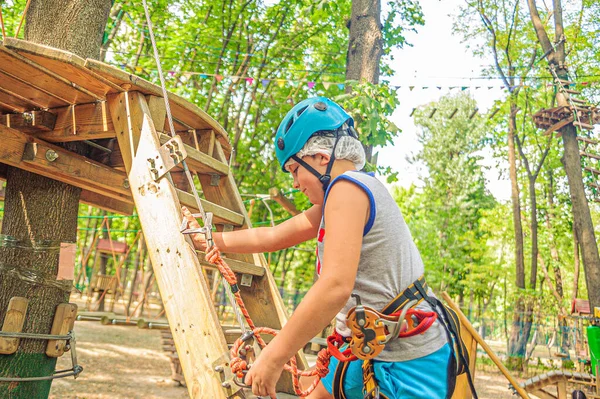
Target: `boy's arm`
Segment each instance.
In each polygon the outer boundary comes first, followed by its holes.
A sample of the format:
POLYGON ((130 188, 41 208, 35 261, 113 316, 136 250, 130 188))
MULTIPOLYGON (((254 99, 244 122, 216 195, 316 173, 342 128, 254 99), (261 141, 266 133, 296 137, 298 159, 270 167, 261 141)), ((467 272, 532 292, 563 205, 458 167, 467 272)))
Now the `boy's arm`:
POLYGON ((309 291, 282 330, 261 353, 247 376, 261 378, 283 366, 299 349, 326 327, 346 303, 353 289, 360 258, 364 226, 369 211, 369 200, 365 192, 353 183, 340 180, 330 191, 325 211, 325 218, 327 229, 323 266, 321 276, 309 291))
MULTIPOLYGON (((300 243, 316 237, 321 220, 322 206, 313 206, 309 209, 274 227, 265 227, 239 230, 228 232, 213 232, 213 240, 223 253, 250 253, 271 252, 296 245, 300 243)), ((192 239, 197 250, 206 250, 206 245, 203 234, 192 234, 192 239)), ((190 228, 199 227, 198 223, 187 209, 183 206, 182 211, 184 217, 188 219, 190 228)))

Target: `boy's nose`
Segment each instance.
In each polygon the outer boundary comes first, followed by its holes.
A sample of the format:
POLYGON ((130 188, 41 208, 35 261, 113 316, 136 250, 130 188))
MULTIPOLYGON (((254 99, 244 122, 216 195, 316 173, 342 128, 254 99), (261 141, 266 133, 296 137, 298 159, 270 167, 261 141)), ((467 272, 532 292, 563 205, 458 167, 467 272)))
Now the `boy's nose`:
POLYGON ((300 186, 297 180, 294 178, 293 184, 293 188, 295 189, 299 189, 300 186))

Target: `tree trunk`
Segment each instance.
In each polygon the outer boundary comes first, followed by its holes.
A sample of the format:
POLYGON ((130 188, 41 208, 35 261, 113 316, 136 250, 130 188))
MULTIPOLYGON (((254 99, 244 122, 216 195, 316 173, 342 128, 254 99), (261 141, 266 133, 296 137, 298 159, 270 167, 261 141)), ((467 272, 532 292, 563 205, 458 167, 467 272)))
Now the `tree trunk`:
MULTIPOLYGON (((576 137, 576 129, 572 124, 562 129, 562 136, 564 148, 564 153, 561 160, 565 169, 568 178, 570 195, 573 212, 573 219, 581 251, 581 256, 584 266, 586 281, 591 309, 600 305, 600 259, 590 211, 584 189, 578 143, 576 137)), ((558 105, 566 105, 559 100, 558 105)))
MULTIPOLYGON (((383 42, 380 18, 381 14, 381 0, 353 0, 352 5, 351 18, 348 23, 349 31, 349 42, 346 61, 346 80, 364 81, 375 84, 379 83, 380 67, 380 61, 383 51, 383 42)), ((373 146, 366 146, 365 149, 367 162, 372 163, 373 159, 373 146)), ((348 85, 345 90, 349 92, 353 89, 348 85)))
MULTIPOLYGON (((23 243, 12 248, 2 247, 0 253, 0 314, 3 315, 11 297, 22 296, 30 299, 23 332, 46 334, 50 332, 56 306, 61 303, 68 302, 72 280, 57 281, 59 258, 56 248, 60 242, 75 242, 80 189, 47 178, 9 167, 7 173, 5 212, 2 233, 14 237, 23 243), (53 244, 45 250, 33 250, 30 246, 46 245, 45 239, 53 244), (28 274, 38 276, 35 283, 21 277, 28 274)), ((25 38, 30 41, 71 51, 82 57, 98 58, 100 51, 101 39, 111 5, 111 0, 32 0, 26 16, 25 38)), ((26 377, 51 375, 54 371, 57 359, 45 356, 46 341, 24 339, 14 355, 0 355, 0 377, 26 377)), ((38 382, 0 383, 0 397, 23 398, 42 398, 48 396, 52 380, 38 382)))
MULTIPOLYGON (((508 145, 509 175, 511 183, 511 198, 513 214, 513 222, 515 234, 515 255, 516 281, 517 291, 525 290, 524 250, 523 233, 521 221, 521 208, 517 173, 515 137, 516 131, 516 116, 518 109, 513 100, 509 117, 508 145)), ((525 301, 523 297, 523 293, 519 291, 517 302, 515 306, 512 326, 508 344, 508 366, 513 369, 522 369, 526 346, 520 345, 521 339, 522 329, 524 325, 525 311, 525 301)))
MULTIPOLYGON (((591 309, 600 305, 600 260, 590 212, 584 189, 576 128, 572 123, 559 130, 562 136, 564 151, 562 161, 568 180, 573 213, 573 218, 576 234, 580 244, 582 258, 584 266, 591 309)), ((538 40, 543 49, 551 71, 560 79, 565 81, 569 80, 568 72, 566 68, 566 58, 564 28, 562 14, 561 0, 553 0, 553 12, 555 29, 554 36, 558 42, 553 46, 538 13, 535 0, 527 0, 528 6, 538 40)), ((568 106, 570 101, 561 89, 556 95, 558 106, 568 106)), ((560 82, 554 82, 558 86, 560 82)))

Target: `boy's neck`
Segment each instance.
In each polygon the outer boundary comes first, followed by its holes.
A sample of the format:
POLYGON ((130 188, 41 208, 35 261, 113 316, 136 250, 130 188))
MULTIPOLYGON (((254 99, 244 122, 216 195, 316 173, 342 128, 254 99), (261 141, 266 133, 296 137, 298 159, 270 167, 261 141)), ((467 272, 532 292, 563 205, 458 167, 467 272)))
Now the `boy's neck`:
POLYGON ((354 163, 348 160, 343 159, 345 160, 335 160, 333 167, 331 172, 332 180, 339 176, 348 171, 352 171, 356 170, 354 163))

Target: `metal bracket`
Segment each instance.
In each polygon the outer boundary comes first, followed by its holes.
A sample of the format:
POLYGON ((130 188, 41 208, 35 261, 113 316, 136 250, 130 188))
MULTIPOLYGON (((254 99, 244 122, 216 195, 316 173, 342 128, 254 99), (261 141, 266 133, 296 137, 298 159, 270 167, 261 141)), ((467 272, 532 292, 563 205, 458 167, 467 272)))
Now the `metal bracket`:
POLYGON ((217 186, 219 185, 221 176, 217 174, 213 174, 211 175, 210 186, 217 186))
POLYGON ((242 274, 240 281, 240 284, 241 286, 250 287, 252 283, 253 277, 251 274, 242 274))
POLYGON ((242 388, 234 382, 234 377, 235 377, 231 371, 230 364, 230 354, 227 352, 220 357, 214 362, 212 364, 212 368, 217 374, 221 381, 221 385, 224 390, 227 397, 230 398, 234 397, 242 388))
POLYGON ((182 162, 187 156, 187 154, 180 136, 176 135, 155 151, 147 160, 149 169, 154 180, 157 181, 174 168, 178 164, 182 162))

